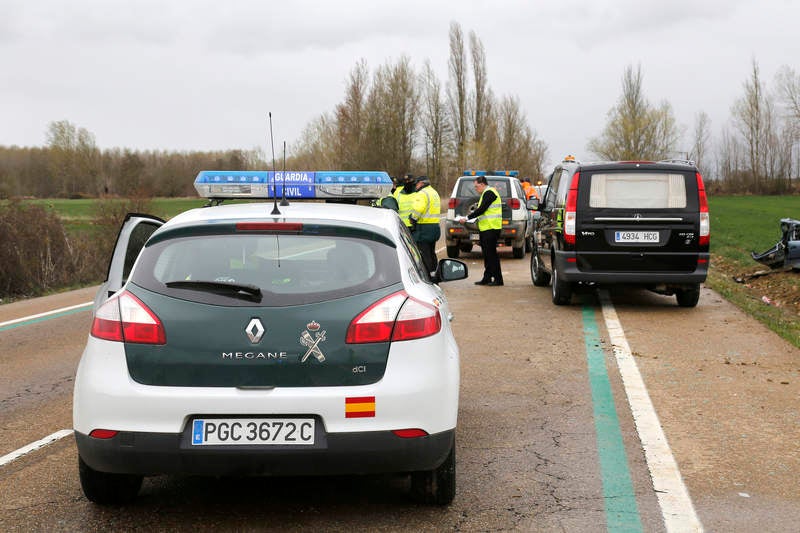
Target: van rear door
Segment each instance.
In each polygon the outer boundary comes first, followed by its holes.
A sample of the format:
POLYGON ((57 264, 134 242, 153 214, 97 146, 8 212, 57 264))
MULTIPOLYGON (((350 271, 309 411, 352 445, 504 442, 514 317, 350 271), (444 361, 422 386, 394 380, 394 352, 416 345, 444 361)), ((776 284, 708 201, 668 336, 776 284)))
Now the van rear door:
POLYGON ((598 270, 606 272, 691 272, 697 268, 698 254, 702 251, 699 239, 700 221, 697 179, 694 170, 642 168, 638 165, 629 169, 617 167, 600 168, 581 174, 579 187, 576 229, 576 249, 579 269, 586 271, 598 270))

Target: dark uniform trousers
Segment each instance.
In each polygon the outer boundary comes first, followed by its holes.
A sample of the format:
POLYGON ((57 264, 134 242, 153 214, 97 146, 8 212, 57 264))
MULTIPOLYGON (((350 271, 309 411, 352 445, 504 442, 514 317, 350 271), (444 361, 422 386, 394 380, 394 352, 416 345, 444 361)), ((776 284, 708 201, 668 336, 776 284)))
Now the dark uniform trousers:
POLYGON ((483 281, 493 281, 499 283, 503 282, 499 256, 497 250, 498 241, 501 231, 498 229, 490 229, 479 232, 479 243, 481 247, 484 260, 484 274, 483 281))

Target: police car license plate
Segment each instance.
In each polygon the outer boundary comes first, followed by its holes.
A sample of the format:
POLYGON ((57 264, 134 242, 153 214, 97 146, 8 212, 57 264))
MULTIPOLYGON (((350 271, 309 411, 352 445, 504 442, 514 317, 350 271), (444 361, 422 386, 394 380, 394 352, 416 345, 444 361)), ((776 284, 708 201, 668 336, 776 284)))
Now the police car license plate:
POLYGON ((659 243, 659 231, 615 231, 615 242, 620 243, 659 243))
POLYGON ((480 240, 479 239, 479 234, 477 233, 471 233, 470 235, 470 239, 476 241, 480 240))
POLYGON ((313 445, 315 433, 315 420, 311 418, 243 418, 223 419, 216 418, 212 419, 193 419, 192 424, 192 446, 213 445, 313 445))

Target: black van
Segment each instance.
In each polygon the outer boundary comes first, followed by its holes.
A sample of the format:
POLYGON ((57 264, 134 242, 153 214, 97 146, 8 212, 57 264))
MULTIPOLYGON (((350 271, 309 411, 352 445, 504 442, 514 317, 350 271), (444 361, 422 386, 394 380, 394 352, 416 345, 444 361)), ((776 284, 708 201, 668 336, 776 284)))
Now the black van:
POLYGON ((546 286, 552 280, 552 301, 558 305, 569 304, 574 284, 621 284, 642 286, 661 294, 675 295, 679 306, 694 307, 698 302, 701 283, 706 280, 709 264, 709 217, 707 200, 701 175, 693 162, 674 160, 654 162, 648 161, 605 162, 584 164, 566 158, 551 174, 547 189, 541 203, 534 199, 529 200, 528 207, 535 210, 534 243, 531 259, 531 275, 534 286, 546 286))

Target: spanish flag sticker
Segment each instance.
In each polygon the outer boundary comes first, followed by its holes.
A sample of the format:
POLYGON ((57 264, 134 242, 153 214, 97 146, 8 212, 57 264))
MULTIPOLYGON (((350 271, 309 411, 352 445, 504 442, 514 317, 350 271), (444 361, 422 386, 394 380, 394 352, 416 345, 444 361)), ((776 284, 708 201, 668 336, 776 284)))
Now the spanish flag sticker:
POLYGON ((375 417, 375 399, 374 395, 369 397, 351 397, 345 398, 345 417, 348 418, 375 417))

